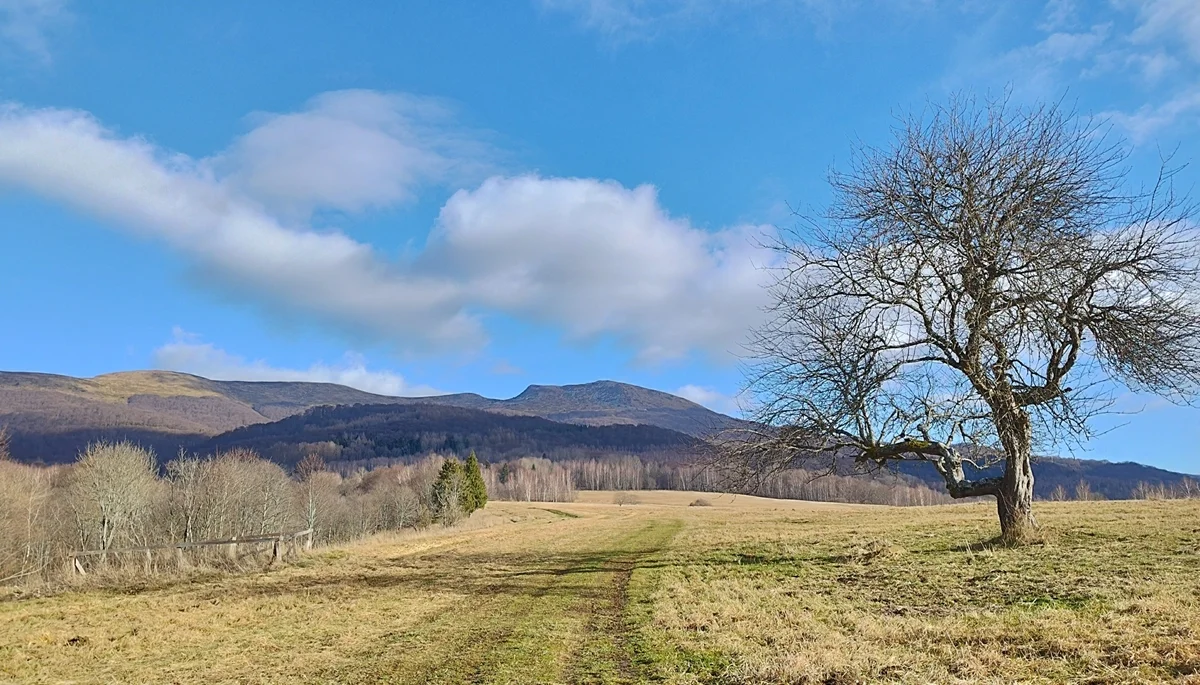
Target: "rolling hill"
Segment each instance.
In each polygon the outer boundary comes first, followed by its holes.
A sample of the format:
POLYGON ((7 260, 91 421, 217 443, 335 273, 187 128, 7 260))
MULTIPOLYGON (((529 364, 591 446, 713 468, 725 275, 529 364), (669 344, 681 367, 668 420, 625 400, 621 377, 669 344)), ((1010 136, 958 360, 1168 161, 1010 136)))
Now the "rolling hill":
MULTIPOLYGON (((73 461, 78 451, 96 439, 131 439, 168 458, 182 448, 202 452, 239 446, 250 447, 287 464, 304 445, 322 444, 337 459, 353 461, 405 458, 432 451, 455 452, 477 447, 489 460, 542 452, 553 458, 591 456, 616 453, 639 454, 650 460, 672 459, 693 450, 694 439, 740 422, 678 397, 658 391, 610 381, 564 386, 533 385, 512 399, 497 400, 470 393, 421 398, 386 397, 332 384, 289 382, 244 382, 214 381, 185 374, 153 371, 108 374, 89 379, 33 373, 0 373, 0 424, 12 431, 12 455, 21 460, 57 463, 73 461)), ((1113 499, 1129 497, 1139 482, 1172 486, 1188 476, 1140 464, 1044 457, 1036 465, 1036 495, 1046 498, 1059 484, 1072 493, 1078 482, 1086 482, 1094 493, 1113 499)), ((940 488, 939 477, 927 464, 898 464, 898 470, 940 488)))
POLYGON ((216 381, 174 372, 148 371, 109 374, 86 379, 46 374, 0 372, 0 426, 8 426, 13 433, 12 450, 17 458, 50 462, 70 461, 86 443, 100 439, 130 439, 154 448, 161 454, 174 454, 181 446, 189 447, 233 429, 282 419, 318 406, 404 404, 434 404, 513 415, 533 416, 565 423, 595 426, 624 425, 651 425, 697 436, 731 425, 735 420, 673 395, 636 386, 609 381, 567 386, 531 386, 517 397, 506 400, 489 399, 473 393, 423 398, 401 398, 377 395, 337 385, 320 383, 216 381))

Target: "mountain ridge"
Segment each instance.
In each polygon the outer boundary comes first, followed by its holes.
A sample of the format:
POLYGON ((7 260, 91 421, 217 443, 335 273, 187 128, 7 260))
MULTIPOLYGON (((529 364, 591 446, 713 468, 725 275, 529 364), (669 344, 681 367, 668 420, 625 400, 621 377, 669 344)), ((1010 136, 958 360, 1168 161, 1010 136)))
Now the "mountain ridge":
MULTIPOLYGON (((496 456, 511 455, 539 447, 554 456, 635 453, 660 461, 689 450, 695 438, 741 422, 671 394, 609 380, 561 386, 531 385, 514 398, 497 400, 470 393, 413 398, 383 396, 334 384, 278 381, 218 381, 176 372, 143 371, 105 374, 88 379, 26 372, 0 372, 0 425, 12 430, 12 456, 24 461, 51 463, 73 462, 78 451, 92 441, 128 439, 154 449, 166 461, 182 449, 202 451, 240 446, 260 448, 286 463, 301 443, 340 441, 343 457, 392 460, 432 449, 475 444, 501 450, 496 456), (338 431, 320 421, 338 421, 338 431), (504 421, 503 417, 538 421, 504 421), (526 436, 513 443, 511 434, 526 436)), ((1096 493, 1112 498, 1129 497, 1138 482, 1173 484, 1191 476, 1138 463, 1043 457, 1037 467, 1037 495, 1046 498, 1058 484, 1070 490, 1082 480, 1096 493)), ((938 476, 924 464, 901 464, 897 470, 938 487, 938 476)))
POLYGON ((380 395, 336 384, 293 381, 220 381, 183 373, 164 371, 133 371, 104 374, 89 378, 27 372, 0 372, 0 425, 7 425, 13 433, 13 452, 18 458, 56 462, 68 461, 89 442, 102 439, 133 439, 165 453, 241 427, 280 420, 318 406, 432 404, 543 418, 553 421, 583 425, 652 425, 697 437, 737 424, 737 420, 668 393, 609 380, 563 386, 531 385, 511 399, 491 399, 471 392, 427 397, 399 397, 380 395))

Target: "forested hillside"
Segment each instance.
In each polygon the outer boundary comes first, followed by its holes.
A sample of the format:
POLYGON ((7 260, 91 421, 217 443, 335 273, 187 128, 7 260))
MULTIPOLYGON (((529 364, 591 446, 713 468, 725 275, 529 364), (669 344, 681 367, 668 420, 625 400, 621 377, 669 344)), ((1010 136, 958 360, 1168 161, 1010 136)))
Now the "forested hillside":
POLYGON ((0 426, 7 426, 12 433, 13 456, 23 460, 56 463, 70 461, 89 443, 98 440, 131 440, 166 454, 191 448, 214 436, 240 427, 282 419, 318 406, 434 404, 512 415, 536 416, 564 423, 598 426, 617 425, 650 425, 700 437, 736 424, 736 420, 671 394, 611 381, 565 386, 532 386, 512 400, 496 400, 469 393, 420 398, 380 396, 338 385, 321 383, 216 381, 179 373, 155 371, 118 373, 83 379, 45 374, 0 372, 0 426))
POLYGON ((701 441, 682 433, 650 425, 625 425, 589 426, 556 422, 538 417, 502 414, 481 410, 431 404, 368 405, 315 408, 277 422, 242 427, 197 445, 196 451, 213 452, 237 448, 251 448, 284 465, 294 463, 310 453, 319 455, 330 465, 348 462, 364 465, 376 465, 435 453, 464 455, 473 449, 489 461, 540 455, 552 459, 585 458, 632 454, 663 460, 679 460, 698 450, 701 441))

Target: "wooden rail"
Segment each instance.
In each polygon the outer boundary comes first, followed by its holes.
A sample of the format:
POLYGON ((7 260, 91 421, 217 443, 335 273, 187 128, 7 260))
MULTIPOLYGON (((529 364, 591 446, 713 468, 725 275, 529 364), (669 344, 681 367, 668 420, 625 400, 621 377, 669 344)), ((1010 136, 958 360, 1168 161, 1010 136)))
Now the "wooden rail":
POLYGON ((262 534, 242 537, 238 536, 229 539, 174 543, 142 547, 100 550, 89 550, 74 552, 68 555, 69 569, 73 574, 87 575, 80 558, 100 556, 106 559, 108 555, 131 554, 145 554, 144 564, 146 572, 150 572, 153 559, 153 552, 163 550, 174 550, 176 563, 181 568, 187 566, 183 550, 214 546, 225 546, 227 556, 231 559, 237 559, 238 545, 272 543, 272 563, 280 562, 287 556, 295 556, 297 552, 297 544, 303 537, 305 550, 312 549, 312 528, 301 531, 281 533, 262 534))

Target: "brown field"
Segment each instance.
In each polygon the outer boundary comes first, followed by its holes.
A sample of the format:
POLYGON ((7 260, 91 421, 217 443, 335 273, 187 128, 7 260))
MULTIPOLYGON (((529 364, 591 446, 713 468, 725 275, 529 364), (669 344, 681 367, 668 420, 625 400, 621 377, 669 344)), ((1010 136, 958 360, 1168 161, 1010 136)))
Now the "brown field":
MULTIPOLYGON (((627 493, 635 497, 639 504, 655 506, 687 506, 703 498, 710 507, 725 508, 788 511, 792 510, 815 511, 842 511, 871 509, 877 505, 866 505, 777 499, 740 494, 699 492, 693 491, 638 491, 627 493)), ((617 493, 610 491, 578 491, 575 504, 613 504, 617 493)))
POLYGON ((287 567, 229 575, 163 576, 0 602, 0 682, 168 682, 511 683, 1200 682, 1200 501, 1045 503, 1036 509, 1046 530, 1044 543, 1013 550, 979 544, 995 533, 994 510, 983 504, 911 509, 806 503, 698 493, 636 493, 641 503, 617 507, 612 493, 583 493, 579 503, 492 503, 463 527, 386 537, 320 550, 287 567), (713 506, 687 506, 702 497, 713 506))

